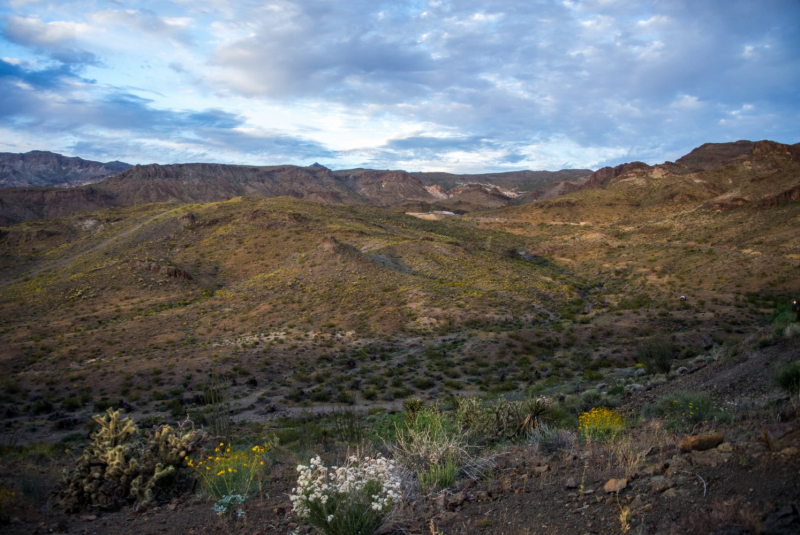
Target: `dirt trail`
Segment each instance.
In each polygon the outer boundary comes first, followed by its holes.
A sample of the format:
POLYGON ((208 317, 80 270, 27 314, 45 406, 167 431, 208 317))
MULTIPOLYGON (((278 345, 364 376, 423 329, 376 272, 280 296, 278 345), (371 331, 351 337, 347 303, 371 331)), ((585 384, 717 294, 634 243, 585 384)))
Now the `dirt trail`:
POLYGON ((169 210, 163 211, 115 235, 108 238, 86 250, 80 252, 47 264, 35 268, 23 274, 6 280, 0 281, 0 287, 6 286, 18 281, 22 277, 26 275, 32 277, 48 269, 55 269, 74 261, 83 256, 97 251, 105 247, 118 239, 129 235, 150 223, 161 217, 181 209, 180 207, 169 210))

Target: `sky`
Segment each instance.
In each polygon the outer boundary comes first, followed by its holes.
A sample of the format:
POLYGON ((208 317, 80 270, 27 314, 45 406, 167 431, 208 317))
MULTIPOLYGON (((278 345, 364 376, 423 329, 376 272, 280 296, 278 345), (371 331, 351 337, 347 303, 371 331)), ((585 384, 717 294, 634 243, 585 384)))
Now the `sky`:
POLYGON ((74 1, 4 0, 0 4, 0 153, 45 150, 101 161, 119 160, 134 164, 206 162, 259 165, 320 163, 335 169, 359 167, 466 173, 599 167, 637 160, 652 164, 676 159, 702 143, 768 139, 785 143, 800 143, 800 3, 796 0, 467 0, 391 1, 369 0, 78 0, 74 1))

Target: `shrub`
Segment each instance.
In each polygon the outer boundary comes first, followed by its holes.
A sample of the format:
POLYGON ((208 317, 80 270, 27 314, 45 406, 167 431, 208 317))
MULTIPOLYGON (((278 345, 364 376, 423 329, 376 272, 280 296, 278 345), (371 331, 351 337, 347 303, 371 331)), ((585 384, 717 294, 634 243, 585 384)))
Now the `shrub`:
POLYGON ((704 393, 677 392, 670 395, 659 398, 655 403, 648 405, 643 409, 646 417, 659 416, 666 420, 665 428, 672 431, 688 431, 698 424, 707 421, 727 421, 730 417, 715 406, 710 397, 704 393))
POLYGON ((541 424, 532 433, 530 439, 537 451, 546 454, 553 454, 558 452, 572 449, 575 441, 575 437, 574 432, 564 429, 558 429, 546 424, 541 424))
POLYGON ((673 344, 665 339, 657 338, 642 343, 636 348, 637 358, 637 362, 642 363, 650 374, 661 373, 667 373, 670 371, 673 358, 673 344))
POLYGON ((505 440, 510 440, 527 437, 538 425, 548 412, 550 407, 543 399, 534 399, 530 398, 519 401, 509 401, 502 398, 495 403, 485 403, 474 397, 457 398, 457 407, 456 411, 458 423, 474 441, 492 444, 505 440))
POLYGON ((364 428, 365 426, 363 414, 350 409, 335 410, 331 413, 330 418, 334 437, 344 443, 353 446, 361 444, 364 438, 364 428))
POLYGON ((793 395, 800 393, 800 361, 793 361, 795 362, 786 363, 775 367, 772 375, 773 381, 776 385, 790 394, 793 395))
POLYGON ((212 375, 210 380, 204 392, 204 419, 214 437, 219 437, 226 439, 230 438, 230 390, 225 378, 221 376, 215 371, 212 375))
POLYGON ((426 494, 437 489, 447 489, 455 482, 456 476, 459 468, 454 459, 448 457, 431 464, 428 468, 421 471, 418 475, 418 479, 421 493, 426 494))
POLYGON ((625 421, 622 415, 613 409, 602 407, 583 413, 579 416, 579 432, 582 438, 588 441, 598 441, 605 442, 610 441, 617 437, 623 430, 625 425, 625 421))
POLYGON ((382 458, 365 458, 361 463, 357 457, 350 457, 345 466, 326 468, 317 456, 307 465, 298 465, 299 476, 291 497, 294 512, 327 535, 371 535, 381 526, 395 504, 401 497, 401 482, 393 461, 382 458))
POLYGON ((201 456, 196 459, 188 459, 185 464, 194 470, 195 475, 212 498, 219 501, 228 496, 241 496, 245 498, 251 493, 254 481, 258 480, 264 471, 263 455, 271 449, 272 444, 268 443, 262 446, 257 445, 248 450, 231 450, 231 444, 220 443, 215 449, 212 455, 201 456))

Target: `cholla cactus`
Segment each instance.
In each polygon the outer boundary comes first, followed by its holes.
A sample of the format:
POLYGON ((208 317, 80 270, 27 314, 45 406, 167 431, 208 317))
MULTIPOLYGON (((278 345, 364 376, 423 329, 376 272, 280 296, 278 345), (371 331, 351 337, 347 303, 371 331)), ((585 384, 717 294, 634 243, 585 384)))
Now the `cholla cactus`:
POLYGON ((128 502, 136 501, 144 505, 154 500, 154 491, 165 479, 176 475, 185 457, 194 450, 206 435, 191 428, 185 431, 181 428, 176 430, 164 425, 152 433, 147 433, 143 436, 131 418, 120 418, 120 411, 109 409, 106 415, 93 417, 101 428, 90 436, 93 441, 78 459, 73 470, 64 469, 62 487, 58 493, 62 506, 68 511, 76 511, 87 506, 93 506, 111 510, 116 509, 128 502))

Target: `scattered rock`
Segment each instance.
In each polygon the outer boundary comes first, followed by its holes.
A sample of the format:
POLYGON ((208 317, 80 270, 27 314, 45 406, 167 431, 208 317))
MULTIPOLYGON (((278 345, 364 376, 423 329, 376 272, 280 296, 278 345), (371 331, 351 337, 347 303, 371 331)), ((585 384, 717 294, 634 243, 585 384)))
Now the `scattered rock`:
POLYGON ((459 492, 452 496, 448 502, 448 510, 452 511, 463 504, 466 500, 466 493, 462 491, 463 492, 459 492))
POLYGON ((734 445, 729 442, 723 442, 723 443, 719 445, 717 449, 722 452, 726 453, 730 453, 734 451, 735 448, 734 445))
POLYGON ((724 440, 724 436, 720 434, 715 434, 713 435, 691 436, 686 437, 679 445, 679 449, 684 452, 709 450, 708 449, 714 448, 721 444, 724 440))
POLYGON ((680 375, 684 375, 688 373, 689 373, 689 369, 687 367, 683 366, 682 366, 675 370, 676 374, 680 375))
POLYGON ((706 451, 696 451, 692 452, 692 464, 704 466, 716 467, 727 461, 730 457, 730 453, 722 452, 717 449, 711 449, 706 451))
POLYGON ((565 488, 572 489, 577 488, 577 483, 574 477, 570 477, 567 481, 565 486, 567 487, 565 488))
POLYGON ((790 446, 780 451, 780 454, 789 457, 797 455, 800 451, 797 447, 793 446, 790 446))
POLYGON ((80 518, 85 521, 90 521, 88 522, 94 521, 98 518, 97 517, 96 515, 82 515, 80 518))
POLYGON ((677 493, 675 489, 674 488, 670 488, 661 494, 663 497, 672 499, 677 497, 677 493))
POLYGON ((611 479, 607 482, 605 484, 603 488, 608 493, 617 493, 626 488, 628 483, 628 478, 621 478, 619 479, 611 479))
POLYGON ((443 512, 439 515, 439 520, 444 523, 446 523, 458 518, 459 514, 454 512, 447 511, 443 512))
POLYGON ((534 468, 534 472, 541 475, 542 474, 549 471, 550 468, 549 465, 542 465, 544 466, 539 466, 534 468))
POLYGON ((787 422, 767 425, 762 428, 762 437, 772 451, 780 451, 797 443, 800 442, 800 421, 797 420, 792 422, 787 422))
POLYGON ((668 479, 662 476, 655 476, 651 481, 650 487, 652 492, 657 493, 661 493, 667 490, 673 486, 673 483, 668 479))
POLYGON ((676 456, 670 459, 668 468, 666 470, 665 475, 668 477, 674 476, 676 474, 680 471, 684 470, 688 470, 691 468, 691 464, 688 460, 680 456, 676 456))
POLYGON ((488 493, 485 491, 477 491, 475 494, 475 500, 478 501, 488 501, 489 499, 488 493))

